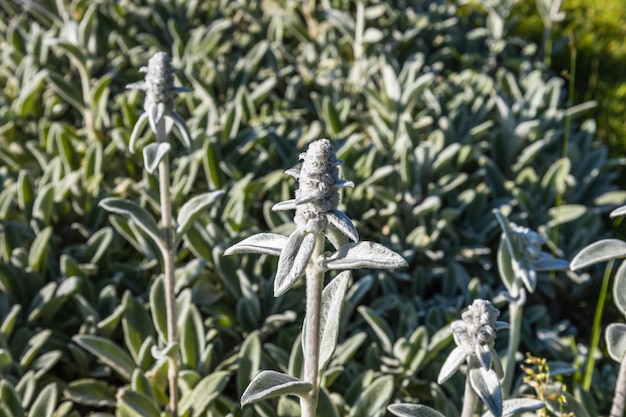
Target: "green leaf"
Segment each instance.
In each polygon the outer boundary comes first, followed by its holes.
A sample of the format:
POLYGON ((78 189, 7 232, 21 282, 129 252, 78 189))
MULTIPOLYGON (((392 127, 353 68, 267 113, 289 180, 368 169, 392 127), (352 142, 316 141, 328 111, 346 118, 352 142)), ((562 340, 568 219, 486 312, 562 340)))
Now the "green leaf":
POLYGON ((56 407, 58 398, 58 389, 56 383, 50 383, 43 388, 30 408, 28 417, 51 417, 56 407))
POLYGON ((385 352, 390 353, 392 352, 392 332, 388 325, 384 321, 374 310, 365 306, 359 306, 358 311, 368 323, 376 335, 381 344, 381 346, 385 352))
POLYGON ((117 397, 118 402, 117 405, 118 410, 116 415, 122 417, 160 417, 160 413, 158 405, 155 400, 142 393, 126 389, 123 389, 118 392, 117 397))
POLYGON ((181 208, 178 213, 177 220, 177 228, 176 232, 179 239, 188 230, 194 220, 199 216, 212 204, 220 197, 224 194, 224 191, 220 190, 202 194, 194 197, 187 201, 181 208))
POLYGON ((612 323, 607 326, 605 338, 608 351, 611 358, 620 363, 621 363, 626 352, 626 324, 620 323, 612 323))
POLYGON ((388 410, 393 414, 398 417, 444 417, 441 413, 429 407, 423 405, 413 404, 408 404, 405 403, 401 404, 393 404, 388 406, 388 410))
POLYGON ((587 211, 586 207, 582 205, 572 204, 569 204, 551 208, 547 211, 552 219, 545 225, 548 227, 553 227, 557 225, 563 224, 577 219, 584 215, 587 211))
POLYGON ((39 188, 33 205, 32 214, 32 218, 38 220, 40 224, 45 225, 49 223, 50 217, 53 212, 54 197, 55 189, 53 183, 49 183, 39 188))
MULTIPOLYGON (((125 345, 130 352, 135 362, 137 362, 143 342, 149 337, 154 335, 152 323, 147 310, 143 303, 136 300, 128 290, 123 294, 122 303, 124 310, 124 314, 122 318, 122 322, 125 345)), ((165 303, 158 308, 164 310, 165 303)))
POLYGON ((359 397, 356 403, 352 408, 349 415, 351 417, 363 417, 361 416, 375 417, 384 415, 385 408, 390 400, 394 390, 394 383, 392 375, 385 375, 374 380, 362 393, 359 397))
POLYGON ((84 253, 86 259, 88 259, 90 263, 97 264, 110 247, 113 237, 113 230, 108 226, 97 231, 91 236, 87 242, 87 246, 84 253))
POLYGON ((255 402, 270 398, 276 397, 282 395, 294 395, 299 396, 307 394, 313 388, 311 384, 300 380, 296 378, 276 371, 267 370, 259 373, 249 385, 242 396, 241 401, 242 406, 255 402))
POLYGON ((332 356, 337 345, 341 313, 348 286, 351 276, 350 272, 347 271, 340 274, 331 281, 324 289, 322 293, 322 300, 320 326, 321 332, 320 339, 319 366, 320 372, 324 369, 332 356))
POLYGON ((163 341, 167 341, 167 315, 164 307, 166 304, 166 297, 164 279, 162 274, 155 279, 150 288, 150 293, 149 300, 152 319, 154 327, 157 331, 161 340, 163 341))
MULTIPOLYGON (((503 412, 502 417, 507 417, 527 412, 531 412, 539 409, 545 407, 544 403, 539 400, 528 398, 516 398, 512 399, 504 400, 503 408, 503 412)), ((488 411, 481 416, 483 417, 493 417, 492 413, 488 411)))
POLYGON ((124 380, 129 382, 132 376, 132 372, 135 367, 131 357, 121 348, 113 342, 105 338, 93 335, 75 335, 72 340, 95 356, 118 373, 124 380))
POLYGON ((500 277, 508 292, 512 297, 516 298, 520 292, 517 284, 516 286, 516 275, 513 266, 515 261, 510 251, 510 245, 507 244, 506 235, 503 234, 498 246, 497 259, 497 265, 500 277))
POLYGON ((14 388, 5 378, 0 381, 0 417, 11 417, 22 416, 25 414, 21 404, 18 396, 14 388))
POLYGON ((190 302, 187 313, 184 318, 181 313, 182 324, 179 321, 180 333, 180 348, 182 364, 191 369, 196 369, 203 349, 205 345, 203 321, 201 316, 196 306, 190 302))
POLYGON ((70 382, 63 392, 63 396, 78 404, 94 407, 114 407, 116 402, 115 395, 117 390, 115 386, 110 385, 103 381, 94 379, 79 379, 70 382))
POLYGON ((570 267, 573 271, 595 264, 613 259, 626 257, 626 242, 616 239, 603 239, 587 246, 578 253, 570 263, 570 267))
POLYGON ((257 332, 254 332, 247 336, 242 345, 239 355, 237 374, 237 393, 240 398, 250 381, 252 381, 253 377, 258 374, 261 358, 261 342, 257 332))
POLYGON ((316 239, 316 235, 312 233, 307 233, 298 228, 289 236, 284 249, 280 252, 279 262, 274 284, 274 296, 278 297, 282 295, 286 292, 293 286, 303 273, 314 250, 316 239))
POLYGON ((77 86, 68 81, 61 75, 55 72, 49 71, 47 74, 50 87, 65 101, 81 112, 84 110, 84 104, 81 96, 78 92, 81 88, 76 88, 77 86))
POLYGON ((155 172, 163 158, 170 152, 171 146, 168 142, 161 142, 157 143, 151 143, 144 147, 143 151, 144 165, 147 172, 151 174, 155 172))
POLYGON ((0 327, 0 334, 5 340, 9 339, 12 333, 22 308, 21 305, 13 304, 9 312, 5 316, 0 327))
POLYGON ((179 404, 179 411, 181 416, 191 411, 191 417, 198 417, 206 415, 205 411, 212 401, 216 399, 226 386, 230 377, 230 372, 226 371, 219 371, 211 374, 202 379, 191 392, 182 397, 179 404))
POLYGON ((20 364, 23 368, 27 369, 31 363, 35 358, 44 345, 48 340, 52 334, 52 331, 48 329, 39 332, 32 336, 24 348, 23 352, 20 358, 20 364))
POLYGON ((41 272, 43 269, 45 264, 45 260, 48 248, 48 243, 51 237, 53 232, 53 228, 51 226, 47 226, 36 236, 31 246, 29 251, 28 262, 30 267, 35 271, 41 272))
POLYGON ((28 174, 28 171, 24 170, 21 170, 18 177, 17 184, 17 196, 18 206, 23 213, 31 213, 36 191, 32 180, 28 174))
POLYGON ((133 202, 128 200, 116 198, 106 198, 100 201, 99 206, 111 212, 129 217, 145 232, 151 237, 155 244, 160 247, 164 246, 158 227, 154 219, 145 209, 133 202))
POLYGON ((623 261, 617 271, 615 275, 613 287, 613 298, 615 304, 625 317, 626 315, 626 261, 623 261))
POLYGON ((345 245, 327 258, 321 263, 324 268, 339 270, 364 268, 383 269, 393 269, 406 266, 408 265, 402 256, 380 244, 372 242, 360 241, 362 242, 352 242, 345 245))

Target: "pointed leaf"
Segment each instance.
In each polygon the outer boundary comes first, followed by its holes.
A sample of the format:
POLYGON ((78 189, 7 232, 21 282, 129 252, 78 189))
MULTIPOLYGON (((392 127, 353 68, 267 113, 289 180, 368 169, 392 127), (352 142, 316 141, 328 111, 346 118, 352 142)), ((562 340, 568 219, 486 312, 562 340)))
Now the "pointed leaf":
POLYGON ((290 200, 282 201, 273 205, 271 210, 274 211, 291 210, 295 210, 296 208, 296 201, 297 200, 294 199, 290 200))
POLYGON ((620 363, 621 363, 623 359, 626 352, 626 325, 622 323, 610 323, 606 330, 605 338, 608 351, 612 359, 620 363))
POLYGON ((626 205, 622 206, 617 208, 612 211, 611 210, 610 217, 613 218, 618 217, 626 215, 626 205))
POLYGON ((444 417, 441 413, 429 407, 423 405, 413 404, 408 404, 404 403, 402 404, 393 404, 387 407, 388 411, 398 417, 444 417))
POLYGON ((373 417, 384 415, 385 408, 390 400, 394 390, 394 383, 392 375, 386 375, 376 379, 372 384, 363 391, 356 403, 352 408, 349 417, 362 417, 364 416, 373 417))
POLYGON ((276 275, 274 285, 274 296, 277 297, 288 291, 300 277, 304 271, 315 247, 316 237, 314 233, 306 233, 300 229, 296 229, 288 238, 285 248, 281 251, 276 275))
POLYGON ((111 212, 129 217, 145 232, 148 234, 159 247, 163 247, 162 239, 157 225, 154 219, 144 208, 133 202, 128 200, 117 198, 106 198, 100 201, 99 206, 111 212))
POLYGON ((113 342, 103 337, 92 335, 75 335, 72 339, 79 345, 94 355, 104 363, 110 367, 123 377, 125 381, 130 381, 133 370, 135 366, 130 356, 121 348, 113 342))
POLYGON ((500 383, 496 374, 493 370, 486 370, 481 367, 479 368, 471 369, 469 373, 470 382, 472 387, 491 413, 496 417, 502 417, 503 411, 503 401, 500 383))
POLYGON ((623 261, 617 271, 615 275, 613 287, 613 295, 615 304, 625 317, 626 315, 626 261, 623 261))
POLYGON ((148 113, 142 113, 137 121, 134 126, 130 137, 129 144, 129 151, 134 154, 135 149, 135 145, 140 135, 145 128, 148 121, 148 113))
POLYGON ((320 326, 321 331, 320 348, 320 357, 319 368, 321 372, 326 366, 336 348, 338 336, 341 312, 351 275, 349 271, 340 274, 331 281, 324 289, 322 293, 322 300, 320 326))
POLYGON ((161 275, 155 279, 150 288, 149 303, 153 324, 161 340, 166 341, 167 339, 167 317, 166 310, 162 307, 166 305, 166 300, 164 280, 163 276, 161 275))
POLYGON ((337 269, 341 270, 350 269, 368 268, 381 269, 394 269, 408 265, 402 256, 378 243, 361 241, 356 243, 348 243, 321 263, 323 267, 329 269, 337 269))
POLYGON ((163 158, 170 152, 171 146, 168 142, 161 142, 159 143, 151 143, 144 147, 143 152, 144 161, 144 165, 148 173, 152 174, 158 167, 163 158))
POLYGON ((70 382, 68 386, 63 391, 63 396, 78 404, 96 407, 115 407, 115 401, 116 388, 102 381, 94 379, 78 379, 70 382))
POLYGON ((212 373, 205 377, 195 386, 193 390, 181 398, 179 406, 179 415, 185 415, 190 409, 192 417, 207 416, 206 410, 212 401, 219 396, 226 386, 231 375, 229 371, 218 371, 212 373))
POLYGON ((39 233, 38 233, 33 242, 29 251, 28 260, 29 266, 35 271, 41 271, 44 266, 49 241, 52 235, 53 229, 51 226, 47 226, 39 233))
MULTIPOLYGON (((515 398, 513 399, 509 399, 504 401, 503 408, 503 412, 502 417, 507 417, 527 412, 531 412, 539 409, 545 407, 545 404, 541 401, 536 399, 526 398, 515 398)), ((483 417, 493 417, 493 414, 488 411, 481 416, 483 417)))
POLYGON ((58 390, 56 383, 50 383, 43 388, 30 408, 28 417, 50 417, 52 416, 57 404, 58 390))
POLYGON ((229 255, 247 253, 252 253, 267 254, 276 256, 280 256, 281 252, 286 245, 288 240, 287 236, 271 233, 261 233, 249 237, 230 247, 224 251, 224 255, 229 255))
POLYGON ((258 374, 250 384, 242 396, 241 401, 242 406, 247 404, 282 395, 292 395, 301 396, 306 394, 313 388, 312 384, 300 380, 294 377, 276 371, 266 370, 258 374))
POLYGON ((239 396, 241 396, 248 384, 253 379, 253 375, 258 375, 262 352, 261 347, 261 341, 257 332, 252 332, 245 340, 241 348, 239 355, 239 365, 237 371, 237 392, 239 396))
POLYGON ((456 372, 466 359, 466 354, 463 348, 458 346, 452 350, 446 359, 440 371, 437 382, 438 384, 442 384, 452 376, 456 372))
POLYGON ((350 218, 345 214, 337 209, 332 213, 327 213, 326 216, 330 223, 334 225, 340 231, 352 240, 352 241, 357 242, 359 238, 358 233, 350 218))
POLYGON ((5 378, 0 381, 0 416, 4 417, 8 417, 23 416, 24 412, 19 398, 14 388, 5 378))
POLYGON ((176 231, 179 236, 183 235, 189 228, 194 220, 199 216, 225 192, 220 190, 218 191, 208 192, 194 197, 187 201, 181 208, 178 213, 177 220, 177 229, 176 231))
POLYGON ((368 323, 378 338, 384 351, 390 353, 392 352, 392 332, 386 322, 373 310, 365 306, 359 306, 358 311, 368 323))
POLYGON ((604 239, 591 244, 582 249, 573 259, 570 264, 570 268, 574 271, 591 265, 613 259, 626 257, 626 242, 616 239, 604 239))
POLYGON ((160 413, 158 405, 155 400, 142 393, 126 389, 121 389, 117 395, 118 402, 117 406, 118 410, 118 415, 144 417, 160 417, 160 413))

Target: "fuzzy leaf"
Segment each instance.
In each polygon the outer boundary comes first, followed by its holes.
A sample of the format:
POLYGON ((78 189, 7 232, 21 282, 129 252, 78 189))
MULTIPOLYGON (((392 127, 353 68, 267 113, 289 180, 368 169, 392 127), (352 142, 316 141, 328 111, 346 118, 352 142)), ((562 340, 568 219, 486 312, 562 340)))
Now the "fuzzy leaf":
POLYGON ((0 381, 0 416, 6 417, 24 416, 24 411, 20 402, 20 399, 17 394, 14 388, 5 378, 0 381))
POLYGON ((218 191, 208 192, 194 197, 187 201, 181 208, 178 213, 177 220, 177 228, 176 232, 178 236, 183 235, 189 228, 194 220, 199 216, 225 192, 220 190, 218 191))
POLYGON ((384 411, 386 406, 390 400, 394 389, 393 375, 386 375, 376 379, 371 385, 365 389, 359 397, 355 405, 353 406, 349 415, 351 417, 364 417, 362 416, 374 417, 384 415, 384 411))
POLYGON ((224 255, 230 255, 246 253, 252 253, 267 254, 276 256, 280 256, 281 252, 286 245, 288 240, 287 236, 271 233, 260 233, 249 237, 230 247, 224 251, 224 255))
POLYGON ((384 351, 390 353, 392 352, 392 331, 383 319, 373 310, 365 306, 359 306, 358 311, 370 326, 379 340, 384 351))
POLYGON ((45 264, 45 260, 47 252, 48 247, 48 243, 52 235, 53 229, 51 226, 46 226, 41 232, 37 234, 31 246, 28 257, 28 262, 30 267, 35 271, 41 271, 45 264))
POLYGON ((133 202, 128 200, 117 198, 106 198, 100 201, 99 206, 111 212, 123 215, 130 218, 145 232, 149 235, 158 246, 162 247, 163 245, 158 227, 154 219, 144 208, 133 202))
MULTIPOLYGON (((534 411, 544 407, 546 405, 541 401, 536 399, 526 398, 516 398, 512 399, 504 400, 503 407, 503 412, 502 417, 507 417, 522 413, 534 411)), ((493 414, 488 411, 481 416, 483 417, 493 417, 493 414)))
POLYGON ((340 231, 345 235, 351 239, 352 241, 357 242, 359 238, 358 233, 350 218, 345 214, 337 209, 332 213, 327 213, 326 216, 330 223, 336 227, 340 231))
POLYGON ((622 206, 617 208, 612 211, 611 210, 610 217, 613 218, 618 217, 626 215, 626 205, 622 206))
POLYGON ((296 229, 289 237, 284 249, 280 252, 279 262, 274 284, 274 296, 277 297, 283 294, 289 290, 303 273, 312 254, 315 246, 316 238, 315 234, 310 233, 306 233, 300 229, 296 229))
POLYGON ((626 325, 622 323, 612 323, 606 328, 605 338, 608 351, 612 359, 616 361, 621 363, 621 362, 626 352, 626 325))
POLYGON ((472 387, 491 413, 496 417, 502 417, 503 411, 503 401, 500 383, 496 374, 493 370, 486 370, 481 367, 480 368, 471 369, 469 373, 470 382, 472 387))
POLYGON ((171 146, 168 142, 161 142, 159 143, 151 143, 144 147, 143 151, 144 165, 148 173, 153 174, 151 173, 155 172, 163 158, 170 152, 171 146))
POLYGON ((273 211, 294 210, 296 209, 296 203, 295 199, 291 199, 291 200, 282 201, 273 205, 271 210, 273 211))
POLYGON ((261 346, 261 341, 257 332, 253 332, 244 340, 239 355, 239 363, 237 371, 237 392, 240 397, 244 391, 247 385, 253 378, 253 375, 258 375, 262 351, 261 346))
POLYGON ((438 384, 442 384, 452 376, 456 372, 466 359, 466 354, 463 348, 458 346, 451 351, 443 365, 440 371, 437 382, 438 384))
POLYGON ((626 315, 626 261, 623 261, 620 265, 615 275, 613 287, 613 300, 615 304, 625 317, 626 315))
POLYGON ((118 402, 117 407, 119 416, 156 417, 160 417, 159 407, 155 400, 142 393, 126 389, 121 389, 117 395, 118 402))
POLYGON ((338 336, 341 312, 351 275, 347 271, 340 274, 331 281, 324 289, 322 295, 321 317, 320 324, 321 333, 320 346, 320 357, 319 368, 321 372, 326 366, 336 348, 338 336))
POLYGON ((354 243, 348 243, 321 263, 324 268, 339 270, 364 268, 385 269, 394 269, 408 265, 402 256, 380 244, 372 242, 358 242, 354 243))
POLYGON ((76 335, 71 339, 79 345, 94 355, 104 363, 120 374, 125 381, 130 381, 134 367, 134 363, 129 355, 115 343, 103 337, 92 335, 76 335))
POLYGON ((393 404, 387 407, 388 411, 398 417, 444 417, 441 413, 429 407, 422 405, 401 403, 403 404, 393 404))
POLYGON ((152 319, 154 327, 158 333, 161 340, 166 341, 167 339, 167 320, 166 311, 163 307, 166 301, 164 280, 163 276, 160 276, 155 279, 150 288, 149 302, 152 319))
POLYGON ((30 408, 28 417, 50 417, 52 416, 57 404, 58 394, 58 389, 56 383, 48 383, 41 391, 30 408))
POLYGON ((132 131, 129 142, 129 151, 134 154, 135 149, 135 145, 140 135, 145 128, 148 121, 148 113, 142 113, 135 124, 132 131))
POLYGON ((191 417, 198 417, 207 415, 206 409, 215 398, 217 398, 226 386, 230 377, 230 372, 226 371, 218 371, 210 374, 204 378, 196 385, 192 391, 182 397, 180 401, 179 411, 180 415, 185 415, 191 409, 191 417))
POLYGON ((78 379, 70 382, 63 392, 63 396, 78 404, 96 407, 115 407, 115 401, 116 388, 102 381, 93 379, 78 379))
POLYGON ((570 263, 570 268, 574 271, 591 265, 613 259, 626 257, 626 242, 616 239, 603 239, 587 246, 578 253, 570 263))
POLYGON ((312 388, 312 384, 300 380, 294 377, 275 371, 267 370, 259 373, 249 385, 242 396, 241 401, 242 406, 247 404, 282 395, 295 395, 300 396, 309 392, 312 388))

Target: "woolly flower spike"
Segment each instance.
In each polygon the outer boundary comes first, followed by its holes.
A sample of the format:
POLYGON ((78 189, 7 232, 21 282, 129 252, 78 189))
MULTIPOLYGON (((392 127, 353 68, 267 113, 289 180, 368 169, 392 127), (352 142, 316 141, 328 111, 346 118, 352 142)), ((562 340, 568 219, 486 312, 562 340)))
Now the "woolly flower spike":
POLYGON ((310 261, 316 262, 318 267, 327 270, 333 269, 382 268, 394 269, 406 265, 406 261, 399 255, 379 244, 371 242, 358 242, 358 233, 349 217, 337 209, 339 201, 339 189, 355 185, 350 181, 344 181, 339 178, 338 166, 344 162, 336 158, 335 149, 327 139, 321 139, 311 144, 306 152, 300 155, 302 162, 302 169, 290 169, 286 173, 296 178, 299 184, 295 199, 277 203, 272 210, 295 210, 294 222, 297 228, 287 237, 271 233, 264 233, 251 236, 226 250, 225 255, 249 252, 278 255, 279 262, 275 280, 274 291, 275 296, 281 295, 291 288, 303 274, 310 261), (316 243, 326 237, 338 251, 328 256, 324 256, 319 259, 311 259, 316 243))
POLYGON ((503 377, 503 368, 499 357, 494 347, 496 332, 501 329, 509 327, 507 323, 498 321, 499 312, 489 301, 478 299, 462 314, 462 320, 458 320, 452 323, 450 328, 457 346, 450 354, 443 365, 438 378, 438 383, 441 384, 451 377, 465 361, 468 365, 468 376, 473 388, 494 415, 501 415, 502 398, 499 380, 503 377), (490 370, 492 363, 494 369, 490 370))
POLYGON ((191 140, 184 121, 174 109, 174 98, 177 93, 191 91, 190 89, 182 87, 175 87, 173 73, 177 70, 171 66, 171 58, 164 52, 157 52, 149 61, 147 67, 140 68, 140 72, 146 73, 144 81, 126 85, 130 89, 138 89, 146 92, 146 98, 144 104, 145 113, 141 115, 135 126, 131 135, 129 150, 133 151, 135 142, 148 121, 152 129, 156 134, 158 125, 162 122, 166 121, 166 131, 170 130, 172 125, 176 127, 183 139, 183 144, 187 147, 191 147, 191 140))

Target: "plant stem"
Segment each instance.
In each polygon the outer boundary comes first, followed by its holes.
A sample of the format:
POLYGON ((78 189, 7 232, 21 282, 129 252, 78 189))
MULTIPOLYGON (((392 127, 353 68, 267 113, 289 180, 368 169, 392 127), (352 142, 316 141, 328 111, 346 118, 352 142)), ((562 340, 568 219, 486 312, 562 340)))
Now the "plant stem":
MULTIPOLYGON (((170 191, 170 176, 169 157, 163 157, 159 164, 159 187, 163 235, 164 240, 162 249, 163 265, 163 270, 165 281, 167 325, 168 329, 168 347, 177 343, 177 324, 174 283, 174 256, 172 222, 170 191)), ((178 363, 174 357, 169 360, 168 376, 169 384, 170 406, 172 417, 177 417, 178 395, 177 385, 178 371, 178 363)), ((165 127, 165 121, 161 120, 157 126, 156 136, 159 143, 164 142, 166 138, 165 127)))
POLYGON ((477 400, 477 396, 474 390, 471 385, 470 378, 469 374, 471 369, 474 367, 476 360, 474 357, 470 357, 467 367, 467 371, 463 401, 463 407, 461 417, 473 417, 476 406, 477 400))
POLYGON ((626 402, 626 355, 623 355, 622 358, 618 375, 615 390, 612 406, 610 413, 610 417, 624 417, 624 410, 626 402))
POLYGON ((595 362, 595 352, 597 351, 601 334, 601 321, 609 286, 611 271, 613 270, 614 260, 608 262, 605 270, 594 317, 590 345, 585 366, 585 373, 583 383, 583 389, 586 391, 590 391, 595 362))
POLYGON ((300 401, 302 417, 315 417, 319 394, 319 361, 320 339, 320 322, 321 304, 324 276, 324 271, 317 263, 323 252, 323 248, 325 240, 324 236, 320 234, 316 236, 316 241, 315 248, 310 261, 306 269, 306 301, 305 322, 304 347, 304 381, 308 382, 312 384, 312 388, 308 396, 302 396, 300 401))
POLYGON ((506 359, 506 366, 504 379, 502 385, 502 392, 505 399, 510 396, 514 374, 515 366, 515 356, 518 350, 520 337, 523 309, 523 305, 513 302, 509 304, 509 340, 506 359))

